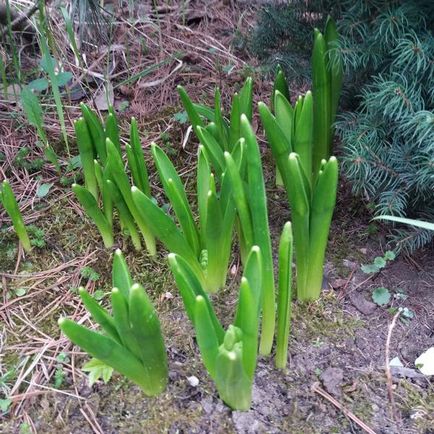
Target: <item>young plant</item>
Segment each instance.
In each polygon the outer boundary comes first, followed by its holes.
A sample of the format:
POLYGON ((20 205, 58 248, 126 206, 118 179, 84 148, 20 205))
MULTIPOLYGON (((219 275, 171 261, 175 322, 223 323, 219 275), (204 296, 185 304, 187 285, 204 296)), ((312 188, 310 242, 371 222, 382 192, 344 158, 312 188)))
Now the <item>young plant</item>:
POLYGON ((329 16, 327 20, 324 35, 316 28, 314 32, 314 42, 312 56, 312 84, 314 116, 313 117, 314 127, 313 131, 314 137, 314 161, 313 170, 315 174, 319 170, 321 159, 328 159, 332 152, 332 142, 334 133, 334 129, 333 125, 335 121, 342 86, 343 76, 343 71, 339 56, 336 50, 339 37, 334 20, 329 16))
POLYGON ((265 187, 258 143, 249 121, 245 115, 241 115, 240 122, 240 133, 246 145, 246 164, 244 180, 242 173, 242 165, 238 166, 228 152, 224 154, 226 170, 224 175, 229 177, 235 204, 237 208, 241 231, 240 237, 242 249, 248 252, 254 244, 261 249, 263 277, 263 306, 262 329, 260 348, 261 354, 266 355, 271 352, 275 326, 275 290, 273 264, 265 187))
POLYGON ((292 222, 294 230, 294 236, 297 270, 297 297, 301 300, 313 300, 318 298, 320 294, 325 253, 330 225, 336 200, 338 173, 338 165, 335 157, 331 157, 328 161, 322 160, 318 172, 315 173, 315 152, 312 146, 312 96, 309 92, 298 100, 294 109, 280 92, 276 90, 275 101, 275 117, 264 103, 259 103, 259 110, 269 144, 278 167, 286 190, 291 208, 292 222), (291 125, 295 126, 294 130, 291 125))
POLYGON ((72 189, 77 198, 88 216, 96 225, 103 239, 104 245, 107 248, 111 248, 114 243, 112 227, 104 214, 100 209, 97 202, 92 194, 86 188, 81 186, 77 184, 73 184, 72 189))
POLYGON ((18 237, 25 251, 29 252, 31 249, 31 243, 21 214, 15 196, 11 187, 8 181, 4 180, 1 185, 0 194, 0 201, 8 214, 12 221, 13 226, 18 237))
POLYGON ((20 99, 24 112, 26 115, 27 119, 32 126, 36 128, 39 138, 44 145, 48 144, 47 136, 45 132, 44 125, 43 112, 41 104, 38 98, 28 86, 24 86, 20 94, 20 99))
POLYGON ((224 171, 224 165, 223 152, 227 151, 231 152, 241 137, 240 120, 241 115, 245 114, 250 123, 252 120, 253 108, 252 104, 253 96, 253 82, 249 76, 245 82, 239 93, 235 93, 232 99, 231 111, 227 119, 225 117, 221 107, 221 97, 219 89, 216 87, 214 98, 214 109, 200 104, 193 103, 182 86, 178 86, 178 90, 180 97, 196 135, 203 146, 218 178, 219 178, 224 171))
POLYGON ((361 270, 366 274, 378 273, 381 270, 386 267, 387 263, 394 260, 396 257, 395 253, 393 251, 387 250, 383 256, 377 256, 372 263, 362 265, 361 270))
POLYGON ((138 228, 144 239, 148 251, 152 256, 156 254, 155 239, 141 217, 131 197, 131 184, 135 185, 149 197, 150 191, 147 169, 135 119, 131 120, 130 137, 130 143, 126 145, 127 160, 131 173, 131 182, 125 168, 120 147, 119 129, 114 111, 111 109, 104 126, 95 112, 88 108, 85 104, 81 104, 82 117, 75 122, 76 137, 84 173, 85 187, 73 186, 74 191, 87 214, 96 224, 102 236, 106 247, 111 247, 113 243, 113 206, 117 208, 122 229, 127 229, 136 250, 141 250, 141 244, 138 228), (98 206, 101 200, 102 209, 98 206))
MULTIPOLYGON (((214 292, 225 285, 227 272, 231 249, 233 229, 236 212, 227 178, 221 177, 220 190, 216 189, 216 183, 203 147, 199 148, 197 172, 197 196, 199 215, 199 226, 197 225, 182 182, 175 168, 163 150, 156 145, 152 144, 152 154, 167 197, 171 204, 179 225, 179 229, 170 217, 149 198, 137 188, 132 189, 133 200, 141 216, 152 232, 166 247, 169 251, 181 255, 197 274, 199 279, 208 292, 214 292)), ((242 159, 242 152, 233 157, 242 159)))
POLYGON ((164 343, 157 314, 143 287, 138 284, 133 284, 126 262, 121 252, 117 249, 113 262, 113 288, 111 294, 112 316, 82 287, 79 291, 81 299, 94 320, 101 326, 103 333, 95 332, 68 319, 64 318, 59 319, 59 325, 63 333, 73 342, 93 357, 101 361, 140 386, 146 395, 153 396, 162 392, 166 387, 168 376, 167 357, 164 343))
MULTIPOLYGON (((309 90, 304 96, 299 96, 294 106, 292 106, 287 98, 277 88, 274 92, 274 115, 265 104, 261 102, 258 106, 265 133, 270 146, 275 149, 275 157, 278 170, 279 166, 277 159, 286 160, 290 152, 294 152, 299 154, 302 166, 309 183, 312 185, 314 176, 313 169, 315 155, 313 137, 313 103, 312 94, 309 90)), ((288 174, 279 172, 283 185, 285 185, 285 178, 288 174)))
MULTIPOLYGON (((214 108, 210 108, 200 104, 196 104, 191 101, 183 87, 178 87, 178 91, 191 123, 194 131, 203 147, 203 152, 210 163, 217 180, 221 180, 223 175, 226 171, 226 162, 224 152, 232 153, 240 161, 239 170, 242 182, 246 182, 246 160, 238 157, 242 154, 245 144, 242 133, 241 122, 241 115, 245 116, 251 124, 253 109, 252 105, 253 93, 253 83, 251 78, 247 78, 239 93, 233 96, 230 114, 225 117, 221 105, 221 99, 219 89, 215 90, 214 108)), ((235 226, 240 245, 242 263, 244 262, 251 246, 255 243, 250 236, 248 243, 244 233, 246 229, 240 222, 239 216, 235 221, 235 226)))
POLYGON ((83 117, 82 117, 74 122, 74 127, 82 166, 85 184, 85 188, 89 191, 96 200, 98 200, 98 188, 95 173, 94 162, 95 150, 87 123, 83 117))
MULTIPOLYGON (((341 90, 343 77, 343 71, 336 48, 338 44, 338 35, 335 22, 328 16, 324 36, 319 30, 315 29, 312 59, 312 94, 309 90, 305 96, 299 96, 295 104, 291 107, 288 86, 283 71, 278 67, 274 84, 271 103, 271 109, 274 114, 267 128, 263 116, 270 118, 271 114, 267 115, 261 114, 268 141, 279 140, 282 151, 286 148, 286 156, 291 151, 299 154, 307 179, 315 178, 320 168, 322 159, 327 159, 331 156, 334 131, 333 125, 335 121, 341 90)), ((276 179, 277 184, 284 183, 278 168, 276 179)))
POLYGON ((292 262, 293 244, 292 227, 290 222, 286 222, 281 235, 279 246, 278 264, 279 268, 278 275, 278 286, 279 290, 278 294, 277 313, 276 351, 275 363, 277 368, 283 369, 286 367, 288 355, 288 342, 290 330, 291 317, 292 287, 292 262))
POLYGON ((224 402, 234 410, 249 410, 251 403, 252 387, 256 365, 258 341, 259 317, 261 305, 262 289, 261 282, 262 278, 260 249, 255 245, 250 251, 240 286, 238 303, 234 321, 225 331, 217 317, 210 301, 194 272, 183 258, 173 253, 169 254, 169 263, 182 297, 186 311, 195 328, 197 341, 202 357, 203 362, 209 374, 214 381, 220 396, 224 402))
MULTIPOLYGON (((274 113, 275 108, 274 105, 276 94, 278 92, 284 96, 288 102, 290 99, 290 94, 289 89, 284 72, 279 64, 276 71, 271 98, 271 109, 274 113)), ((280 173, 278 167, 276 167, 276 186, 283 186, 283 181, 280 173)), ((288 126, 292 134, 293 127, 292 122, 288 126)))

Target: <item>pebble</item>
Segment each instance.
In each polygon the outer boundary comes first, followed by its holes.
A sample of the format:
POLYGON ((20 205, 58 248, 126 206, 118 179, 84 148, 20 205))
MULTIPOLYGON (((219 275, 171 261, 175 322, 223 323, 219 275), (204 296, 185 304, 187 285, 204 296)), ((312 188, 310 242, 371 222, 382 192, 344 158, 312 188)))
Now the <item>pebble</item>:
POLYGON ((188 383, 193 387, 197 387, 199 384, 199 379, 195 376, 191 376, 187 378, 188 383))

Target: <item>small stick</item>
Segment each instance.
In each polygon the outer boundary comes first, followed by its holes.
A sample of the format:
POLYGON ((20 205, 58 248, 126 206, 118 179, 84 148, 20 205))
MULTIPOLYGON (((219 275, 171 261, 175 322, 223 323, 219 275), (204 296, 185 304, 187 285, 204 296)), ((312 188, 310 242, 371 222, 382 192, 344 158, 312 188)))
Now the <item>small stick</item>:
POLYGON ((396 324, 396 322, 401 312, 399 309, 398 311, 394 316, 389 326, 388 331, 386 342, 385 355, 385 367, 387 383, 388 398, 391 406, 392 417, 396 422, 398 419, 398 415, 396 409, 393 392, 393 387, 392 376, 390 366, 390 344, 393 330, 396 324))
MULTIPOLYGON (((26 11, 23 13, 17 13, 17 14, 10 24, 10 28, 13 32, 18 30, 21 31, 25 30, 26 25, 25 22, 30 19, 33 14, 38 10, 39 6, 39 1, 38 1, 26 11)), ((6 26, 6 28, 0 32, 0 39, 3 39, 9 30, 6 26)))
POLYGON ((377 433, 373 430, 360 419, 349 410, 344 407, 341 403, 334 398, 319 386, 318 383, 313 383, 312 390, 325 398, 341 411, 344 415, 350 419, 366 432, 370 434, 375 434, 377 433))

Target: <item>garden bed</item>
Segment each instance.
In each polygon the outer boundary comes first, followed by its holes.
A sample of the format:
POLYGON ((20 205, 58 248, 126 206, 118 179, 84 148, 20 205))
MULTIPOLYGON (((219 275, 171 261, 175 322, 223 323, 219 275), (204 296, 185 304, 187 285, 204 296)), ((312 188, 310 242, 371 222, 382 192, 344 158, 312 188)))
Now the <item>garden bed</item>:
MULTIPOLYGON (((400 255, 377 273, 365 274, 360 268, 387 252, 384 226, 370 224, 371 217, 362 203, 350 195, 345 179, 341 181, 327 256, 325 288, 319 301, 309 304, 294 303, 287 370, 276 370, 272 357, 260 357, 256 373, 251 411, 245 412, 231 411, 220 399, 202 363, 191 326, 166 261, 166 252, 161 246, 154 260, 143 251, 136 253, 128 240, 117 238, 135 280, 144 285, 159 314, 168 351, 170 380, 166 391, 156 398, 146 398, 139 388, 115 373, 108 385, 100 382, 89 388, 87 377, 80 369, 88 357, 59 332, 57 321, 61 315, 91 323, 76 291, 81 284, 105 303, 111 288, 111 252, 104 248, 96 228, 86 219, 69 188, 62 185, 51 165, 34 171, 14 163, 21 147, 29 147, 29 162, 41 156, 32 127, 23 124, 18 130, 14 119, 7 118, 1 125, 1 150, 5 157, 0 164, 0 177, 6 174, 19 198, 26 224, 36 224, 46 245, 25 254, 16 248, 16 236, 8 229, 0 233, 0 283, 2 288, 0 357, 0 389, 12 400, 0 422, 0 432, 11 433, 313 433, 359 433, 365 424, 377 433, 434 433, 434 388, 432 382, 415 368, 414 361, 421 352, 434 345, 434 259, 431 251, 421 251, 411 259, 400 255), (383 307, 373 303, 372 292, 379 287, 387 288, 392 298, 383 307), (402 361, 403 368, 391 368, 392 382, 386 376, 386 352, 402 361), (37 194, 42 184, 51 184, 47 195, 37 194)), ((129 23, 123 10, 117 14, 116 43, 129 47, 129 64, 149 65, 168 61, 138 83, 115 86, 115 108, 128 101, 122 120, 135 116, 148 145, 154 140, 165 148, 189 186, 193 184, 193 170, 197 145, 193 135, 189 136, 175 87, 182 83, 195 100, 211 101, 215 85, 221 88, 225 108, 248 74, 254 76, 254 101, 268 100, 272 84, 260 75, 253 60, 233 49, 233 35, 253 24, 255 10, 198 2, 197 6, 186 11, 168 8, 150 22, 129 23)), ((290 215, 284 190, 275 187, 272 157, 261 139, 273 248, 276 252, 279 235, 290 215)), ((232 255, 228 287, 211 298, 225 327, 231 321, 237 297, 236 291, 242 272, 238 253, 232 255)), ((77 103, 72 103, 67 116, 78 117, 77 103)), ((57 126, 48 132, 51 138, 61 137, 57 126)), ((153 186, 159 185, 154 169, 150 171, 153 186)), ((127 68, 119 54, 117 69, 127 68)), ((159 186, 154 191, 157 198, 163 194, 159 186)), ((291 89, 294 95, 307 89, 291 89)))

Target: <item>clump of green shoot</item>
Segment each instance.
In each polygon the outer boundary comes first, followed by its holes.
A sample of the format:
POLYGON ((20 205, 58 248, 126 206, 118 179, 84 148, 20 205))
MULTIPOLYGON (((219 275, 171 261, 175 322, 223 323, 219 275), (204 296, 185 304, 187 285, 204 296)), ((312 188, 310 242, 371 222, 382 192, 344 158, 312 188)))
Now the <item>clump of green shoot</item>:
POLYGON ((165 389, 168 377, 167 356, 158 316, 150 300, 142 286, 133 282, 125 260, 121 252, 117 250, 114 256, 113 265, 113 288, 111 294, 111 302, 112 310, 111 314, 104 308, 83 288, 79 289, 80 297, 93 319, 102 329, 101 333, 93 331, 66 318, 61 318, 58 323, 62 331, 72 342, 96 359, 111 367, 141 387, 144 393, 149 396, 157 395, 165 389))
POLYGON ((343 76, 343 71, 340 58, 337 52, 339 35, 334 21, 330 16, 327 18, 324 35, 317 29, 314 30, 314 42, 312 56, 312 70, 313 118, 314 128, 313 132, 314 150, 313 170, 316 174, 320 167, 322 159, 328 159, 332 154, 332 144, 334 132, 333 125, 335 121, 342 86, 343 76))
POLYGON ((261 344, 260 348, 261 354, 269 354, 273 343, 275 316, 274 278, 272 260, 270 235, 269 231, 265 189, 259 150, 255 136, 250 125, 252 118, 252 79, 248 77, 239 94, 233 96, 230 114, 226 119, 221 107, 220 91, 216 88, 213 109, 192 102, 183 88, 178 86, 180 96, 194 130, 202 146, 202 151, 212 166, 217 179, 223 179, 226 183, 228 178, 237 212, 235 224, 240 246, 242 262, 245 263, 247 255, 253 245, 257 245, 261 248, 262 254, 264 275, 263 280, 264 290, 261 344))
POLYGON ((318 298, 320 293, 323 275, 323 268, 325 253, 331 220, 335 206, 338 177, 338 165, 335 157, 317 162, 316 144, 313 137, 314 127, 314 103, 310 90, 304 96, 300 96, 293 107, 282 93, 276 89, 274 96, 274 115, 264 103, 259 103, 259 111, 267 139, 271 149, 290 203, 293 228, 297 269, 297 297, 301 300, 313 300, 318 298))
MULTIPOLYGON (((252 122, 253 108, 253 83, 252 78, 248 77, 239 92, 233 95, 229 113, 225 114, 222 108, 220 90, 216 88, 214 96, 214 106, 210 107, 197 103, 193 103, 182 86, 178 86, 178 91, 182 102, 187 113, 193 129, 201 144, 203 153, 209 162, 217 180, 221 179, 226 170, 225 152, 232 153, 237 160, 242 181, 246 183, 247 169, 247 158, 240 159, 238 155, 243 153, 246 146, 243 138, 241 124, 241 116, 244 115, 250 123, 252 122)), ((249 250, 238 215, 235 221, 235 227, 240 246, 243 263, 249 250)))
POLYGON ((152 256, 156 254, 155 239, 141 217, 132 199, 130 185, 134 185, 150 197, 150 190, 146 165, 136 122, 134 117, 131 121, 129 142, 125 147, 130 176, 126 170, 122 155, 119 127, 114 110, 111 107, 104 125, 97 114, 84 104, 81 104, 82 117, 75 122, 75 130, 84 176, 84 186, 73 185, 73 190, 88 216, 96 225, 102 237, 106 248, 112 247, 114 243, 113 225, 113 209, 117 209, 122 231, 128 233, 136 250, 142 249, 139 233, 143 237, 148 251, 152 256))
MULTIPOLYGON (((195 219, 192 207, 188 201, 186 192, 182 181, 171 161, 162 149, 156 145, 152 144, 152 154, 166 195, 169 200, 176 218, 178 226, 169 215, 144 193, 137 188, 132 189, 133 200, 140 215, 155 237, 161 241, 169 251, 180 255, 186 260, 208 292, 214 292, 225 285, 232 244, 234 222, 236 211, 232 198, 230 186, 227 178, 221 177, 220 181, 216 181, 209 162, 203 147, 199 147, 197 173, 197 185, 198 219, 195 219)), ((238 160, 243 158, 243 151, 236 148, 233 156, 238 160)))
POLYGON ((178 85, 178 92, 194 131, 203 147, 217 177, 220 178, 225 169, 223 153, 232 151, 242 136, 240 120, 243 113, 251 123, 253 112, 253 83, 252 78, 248 77, 239 92, 233 95, 230 113, 226 117, 221 106, 221 95, 219 89, 216 87, 214 98, 214 107, 211 108, 204 105, 192 102, 184 88, 178 85))
POLYGON ((31 243, 16 199, 12 189, 8 181, 4 180, 1 185, 0 192, 0 201, 3 205, 4 208, 11 219, 15 231, 22 245, 24 250, 28 252, 31 250, 31 243))
POLYGON ((263 280, 262 278, 263 292, 263 311, 260 350, 261 354, 268 355, 271 351, 273 341, 275 325, 275 288, 270 233, 268 221, 267 201, 261 161, 259 147, 249 121, 245 115, 241 115, 240 124, 242 138, 241 142, 246 145, 246 167, 237 164, 228 152, 224 153, 226 171, 225 174, 229 179, 240 223, 240 235, 242 250, 249 251, 253 245, 257 245, 261 249, 263 280))
POLYGON ((248 410, 251 404, 252 388, 257 357, 259 318, 261 308, 262 286, 262 263, 260 250, 257 246, 253 246, 249 254, 240 286, 238 302, 234 321, 228 328, 224 330, 203 287, 197 278, 195 273, 181 256, 171 253, 169 257, 169 263, 182 297, 186 311, 195 328, 197 341, 205 367, 215 383, 220 396, 224 402, 234 410, 248 410))

